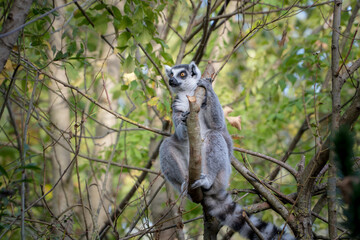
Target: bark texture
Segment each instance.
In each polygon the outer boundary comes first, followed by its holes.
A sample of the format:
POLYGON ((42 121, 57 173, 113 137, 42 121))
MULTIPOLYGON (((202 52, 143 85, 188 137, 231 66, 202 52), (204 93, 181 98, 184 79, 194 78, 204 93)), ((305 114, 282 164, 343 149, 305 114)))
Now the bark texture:
MULTIPOLYGON (((13 30, 24 24, 27 15, 33 1, 31 0, 15 0, 6 19, 1 30, 0 35, 8 33, 13 30)), ((9 56, 11 51, 17 40, 21 30, 19 30, 6 36, 0 38, 0 72, 2 71, 5 64, 9 56)))
MULTIPOLYGON (((341 83, 339 78, 339 74, 338 67, 339 69, 340 52, 339 45, 341 12, 342 4, 342 0, 335 0, 334 3, 333 24, 331 54, 331 61, 332 83, 332 114, 331 129, 332 137, 338 131, 340 122, 341 98, 340 96, 341 92, 341 83)), ((329 235, 330 239, 337 239, 337 222, 336 189, 336 167, 334 159, 334 153, 332 150, 330 153, 329 165, 328 190, 327 194, 328 198, 328 209, 329 231, 329 235)))

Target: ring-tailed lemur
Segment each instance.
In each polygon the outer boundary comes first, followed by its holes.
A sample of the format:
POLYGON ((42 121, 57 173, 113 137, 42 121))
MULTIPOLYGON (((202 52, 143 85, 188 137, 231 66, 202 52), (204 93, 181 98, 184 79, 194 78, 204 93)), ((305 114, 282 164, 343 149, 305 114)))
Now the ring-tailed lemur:
MULTIPOLYGON (((192 188, 202 187, 204 195, 204 204, 208 207, 210 215, 218 219, 221 223, 230 227, 244 237, 251 239, 258 239, 255 233, 246 223, 242 215, 242 208, 232 200, 231 196, 226 190, 228 185, 231 172, 231 166, 230 159, 233 151, 232 140, 227 130, 222 108, 217 96, 214 91, 211 84, 211 79, 202 79, 200 70, 193 61, 189 64, 182 64, 171 67, 165 66, 168 79, 172 91, 177 94, 172 105, 173 113, 173 121, 175 125, 175 133, 170 137, 164 140, 160 148, 160 157, 161 169, 166 178, 179 192, 183 192, 186 188, 187 184, 189 158, 189 144, 187 132, 186 120, 189 112, 189 104, 186 96, 193 96, 196 88, 200 86, 206 89, 204 101, 199 114, 200 132, 203 140, 201 152, 202 154, 202 171, 201 178, 191 185, 192 188)), ((274 239, 278 239, 282 231, 274 225, 263 222, 254 216, 250 216, 250 219, 261 232, 264 238, 268 240, 274 239)), ((295 239, 291 234, 284 233, 281 239, 286 240, 295 239)))

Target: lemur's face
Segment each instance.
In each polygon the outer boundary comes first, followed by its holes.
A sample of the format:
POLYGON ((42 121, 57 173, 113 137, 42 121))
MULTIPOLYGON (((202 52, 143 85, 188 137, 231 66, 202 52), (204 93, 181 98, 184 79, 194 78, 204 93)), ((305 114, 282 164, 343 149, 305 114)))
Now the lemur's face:
POLYGON ((201 76, 201 72, 200 71, 194 62, 189 63, 191 64, 184 64, 176 65, 172 67, 165 65, 166 73, 167 76, 169 80, 169 84, 171 88, 172 91, 176 93, 184 91, 189 92, 193 91, 197 88, 197 83, 201 76))

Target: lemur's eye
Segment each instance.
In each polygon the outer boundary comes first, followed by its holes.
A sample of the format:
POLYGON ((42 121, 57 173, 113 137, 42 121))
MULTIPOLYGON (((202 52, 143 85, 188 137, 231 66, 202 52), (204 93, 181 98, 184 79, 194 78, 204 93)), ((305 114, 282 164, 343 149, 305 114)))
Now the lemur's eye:
POLYGON ((182 77, 186 76, 185 75, 185 72, 181 72, 180 75, 182 77))

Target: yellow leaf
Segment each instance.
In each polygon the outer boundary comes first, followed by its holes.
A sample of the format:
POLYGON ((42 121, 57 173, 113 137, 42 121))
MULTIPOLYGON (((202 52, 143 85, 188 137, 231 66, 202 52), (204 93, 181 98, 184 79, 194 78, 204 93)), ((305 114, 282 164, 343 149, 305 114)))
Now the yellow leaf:
POLYGON ((44 74, 41 74, 38 76, 39 80, 43 80, 44 78, 44 74))
POLYGON ((149 106, 155 106, 159 100, 159 98, 158 97, 154 97, 150 99, 147 103, 149 106))
POLYGON ((46 41, 42 41, 48 46, 49 50, 51 50, 51 46, 49 42, 46 41))
POLYGON ((78 87, 83 83, 83 78, 77 78, 73 84, 73 86, 78 87))
POLYGON ((3 74, 2 72, 0 75, 0 86, 6 78, 3 74))
POLYGON ((12 63, 10 59, 8 59, 4 67, 4 69, 6 69, 8 71, 13 71, 13 68, 12 63))
MULTIPOLYGON (((47 184, 43 187, 45 188, 43 189, 45 194, 53 187, 49 184, 47 184)), ((47 200, 51 200, 53 196, 52 192, 51 192, 44 198, 47 200)))

